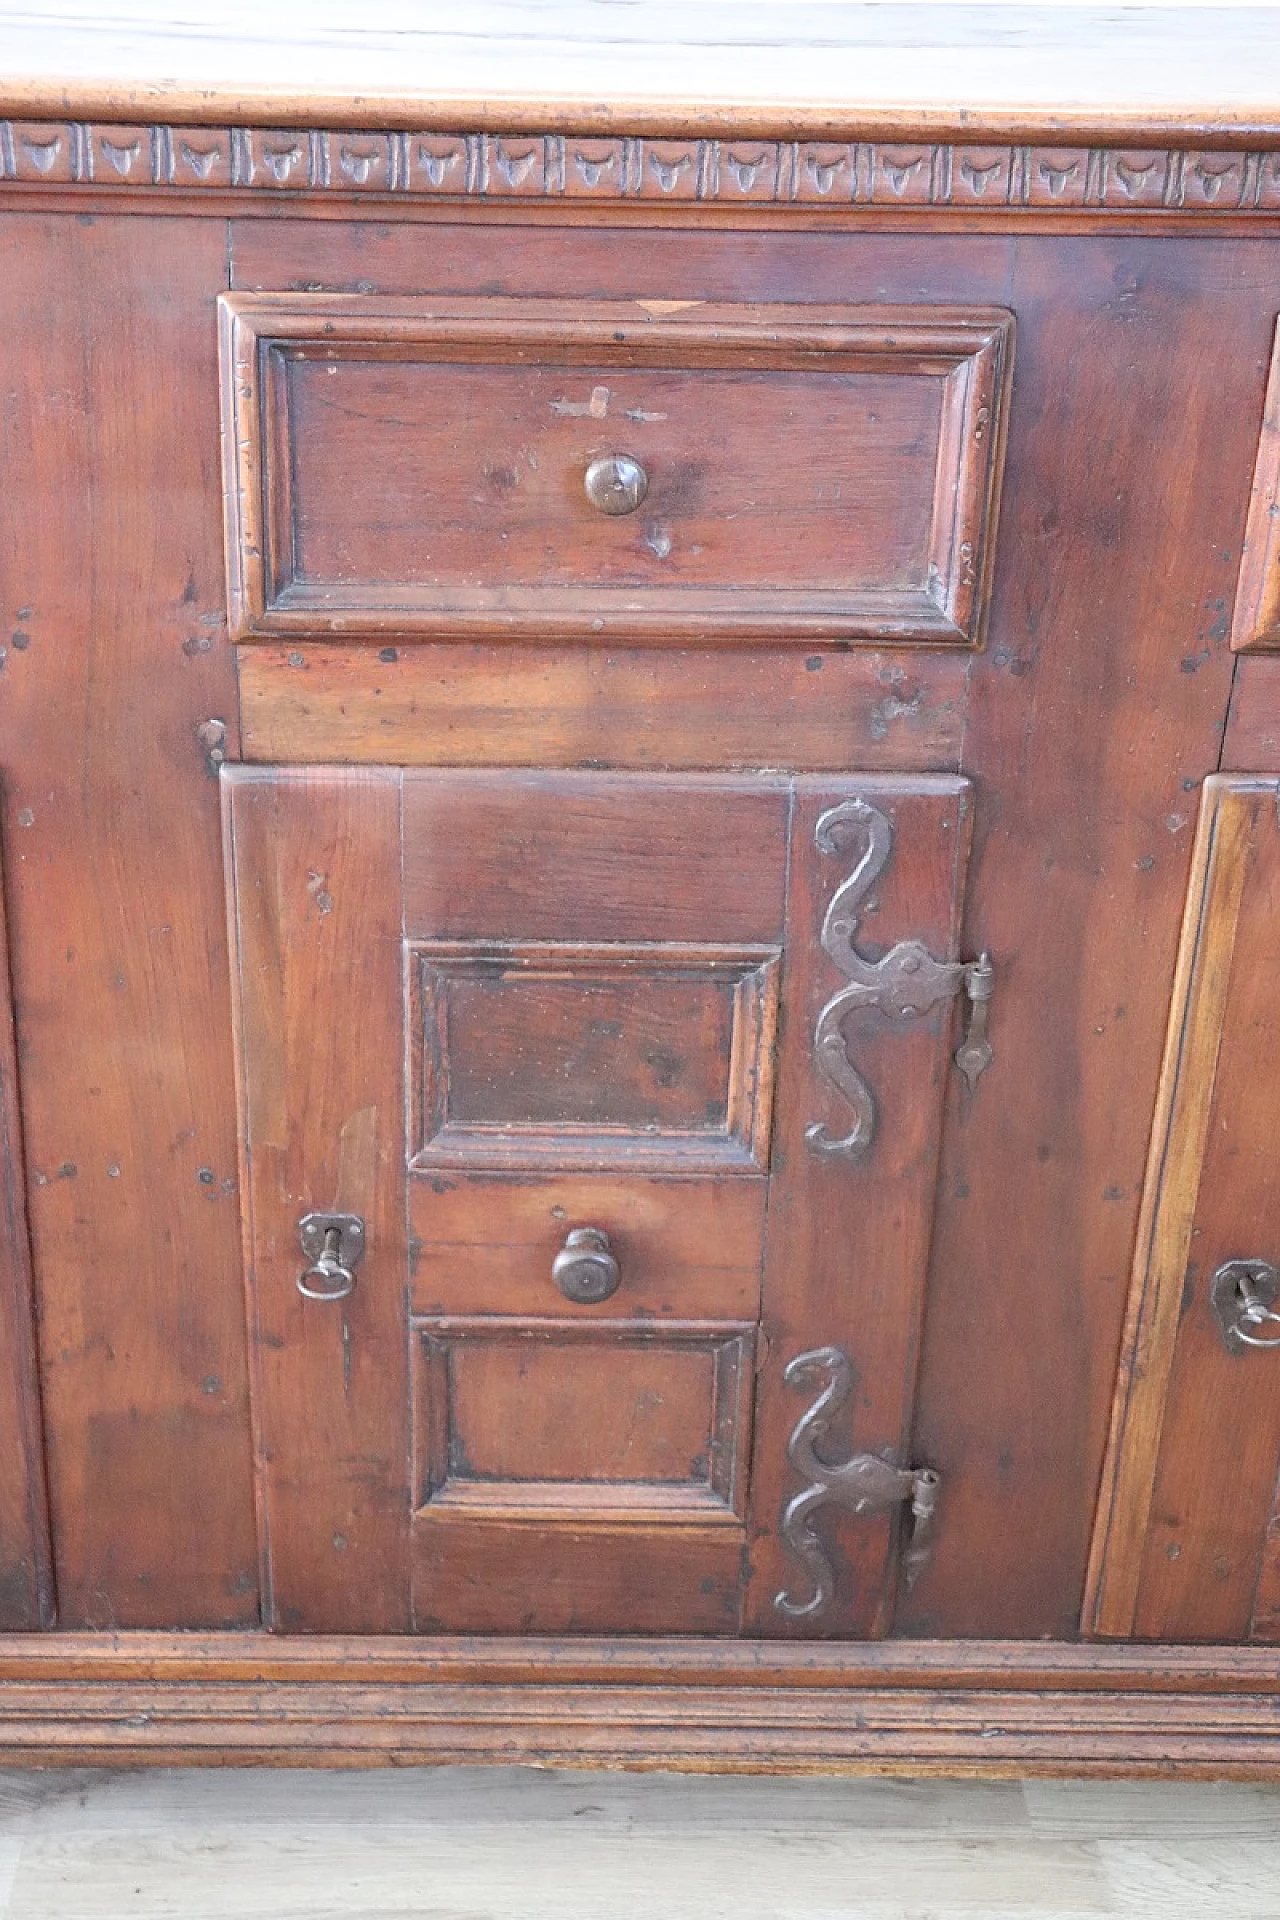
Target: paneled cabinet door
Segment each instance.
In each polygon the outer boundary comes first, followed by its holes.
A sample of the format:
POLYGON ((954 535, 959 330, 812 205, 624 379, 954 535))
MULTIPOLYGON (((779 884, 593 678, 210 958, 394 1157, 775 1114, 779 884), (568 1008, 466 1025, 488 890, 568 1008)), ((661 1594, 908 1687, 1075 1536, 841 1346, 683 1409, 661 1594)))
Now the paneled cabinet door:
MULTIPOLYGON (((246 1170, 245 1209, 264 1557, 270 1620, 283 1630, 868 1634, 888 1630, 899 1571, 921 1565, 947 1496, 910 1452, 911 1401, 944 1092, 967 1004, 982 1009, 985 978, 956 957, 969 822, 967 783, 951 777, 808 778, 238 767, 224 772, 246 1170)), ((984 1058, 980 1013, 966 1061, 975 1072, 984 1058)))
POLYGON ((1085 1610, 1085 1629, 1107 1636, 1178 1640, 1280 1640, 1280 1189, 1276 1161, 1280 1106, 1280 785, 1274 776, 1223 775, 1206 780, 1141 1217, 1130 1307, 1085 1610))

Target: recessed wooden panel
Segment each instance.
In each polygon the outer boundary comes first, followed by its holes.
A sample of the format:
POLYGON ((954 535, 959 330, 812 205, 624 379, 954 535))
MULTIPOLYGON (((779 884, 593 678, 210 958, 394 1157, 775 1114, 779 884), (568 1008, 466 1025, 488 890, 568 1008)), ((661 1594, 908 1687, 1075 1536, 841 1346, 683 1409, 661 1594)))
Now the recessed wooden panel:
POLYGON ((763 777, 518 772, 414 771, 403 778, 404 904, 406 934, 415 939, 777 943, 783 927, 789 790, 786 780, 763 777))
POLYGON ((777 999, 777 953, 684 947, 575 947, 555 943, 483 947, 438 943, 409 948, 409 1020, 415 1117, 413 1166, 668 1166, 675 1170, 759 1170, 767 1157, 771 1083, 770 1058, 777 999))
POLYGON ((415 1322, 417 1451, 415 1499, 419 1519, 443 1508, 463 1508, 476 1519, 609 1522, 691 1520, 740 1523, 746 1464, 750 1329, 720 1326, 647 1328, 643 1323, 493 1320, 415 1322))
POLYGON ((629 1317, 752 1319, 758 1314, 766 1184, 765 1180, 644 1176, 636 1172, 527 1175, 452 1173, 409 1182, 411 1303, 421 1314, 495 1313, 537 1315, 560 1309, 563 1303, 552 1279, 552 1265, 571 1230, 592 1224, 605 1228, 620 1269, 619 1291, 608 1301, 576 1311, 608 1318, 629 1317))
POLYGON ((1272 352, 1252 484, 1231 631, 1232 646, 1238 649, 1280 647, 1280 326, 1278 322, 1272 352))
POLYGON ((744 1540, 742 1508, 749 1455, 753 1328, 726 1324, 646 1326, 644 1322, 486 1319, 414 1322, 415 1506, 412 1543, 414 1620, 417 1630, 568 1632, 592 1631, 733 1633, 738 1628, 744 1540))
POLYGON ((232 624, 239 637, 286 632, 610 636, 797 641, 880 638, 972 644, 983 612, 1013 318, 1001 309, 616 305, 486 298, 445 302, 327 295, 223 296, 229 567, 232 624), (648 488, 637 510, 616 517, 593 507, 583 487, 589 463, 614 452, 640 462, 648 488))

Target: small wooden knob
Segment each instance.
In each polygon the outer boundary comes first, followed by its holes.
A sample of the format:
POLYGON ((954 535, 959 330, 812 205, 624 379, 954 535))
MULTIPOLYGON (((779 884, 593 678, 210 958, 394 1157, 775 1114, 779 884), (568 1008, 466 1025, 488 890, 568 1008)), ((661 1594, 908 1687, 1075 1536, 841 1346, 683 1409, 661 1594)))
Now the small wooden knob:
POLYGON ((629 454, 609 454, 593 460, 586 470, 584 481, 586 496, 591 505, 609 516, 621 516, 635 511, 644 500, 648 490, 648 477, 642 465, 629 454))
POLYGON ((552 1278, 564 1296, 576 1304, 594 1304, 609 1298, 620 1285, 619 1263, 611 1251, 607 1234, 599 1229, 589 1227, 570 1230, 561 1253, 556 1256, 552 1269, 552 1278))

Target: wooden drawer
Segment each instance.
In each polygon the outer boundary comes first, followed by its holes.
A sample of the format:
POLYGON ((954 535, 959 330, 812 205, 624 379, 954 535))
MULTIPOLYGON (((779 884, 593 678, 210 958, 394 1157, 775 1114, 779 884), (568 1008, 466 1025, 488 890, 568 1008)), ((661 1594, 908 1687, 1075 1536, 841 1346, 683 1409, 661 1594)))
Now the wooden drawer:
POLYGON ((910 640, 972 645, 981 628, 1001 461, 1003 402, 1011 362, 1012 316, 1000 309, 607 303, 495 298, 447 300, 293 294, 222 298, 230 601, 234 634, 627 636, 658 640, 910 640))

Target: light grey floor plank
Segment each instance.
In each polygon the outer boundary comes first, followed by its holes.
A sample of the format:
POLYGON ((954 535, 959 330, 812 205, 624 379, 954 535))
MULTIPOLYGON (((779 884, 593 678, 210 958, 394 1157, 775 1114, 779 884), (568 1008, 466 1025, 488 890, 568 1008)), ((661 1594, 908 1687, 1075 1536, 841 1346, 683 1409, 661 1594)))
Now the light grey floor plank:
POLYGON ((459 1920, 1089 1920, 1160 1915, 1162 1920, 1280 1920, 1280 1788, 1137 1782, 979 1782, 726 1778, 476 1768, 343 1773, 264 1770, 0 1773, 0 1915, 5 1920, 459 1920))
POLYGON ((1280 1834, 1280 1785, 1162 1781, 1035 1780, 1026 1782, 1023 1790, 1032 1832, 1048 1841, 1111 1837, 1123 1840, 1135 1834, 1154 1839, 1165 1837, 1182 1840, 1191 1832, 1197 1842, 1252 1836, 1268 1839, 1280 1834))
POLYGON ((180 1772, 47 1776, 22 1846, 5 1920, 309 1920, 420 1916, 425 1920, 862 1920, 1092 1920, 1106 1912, 1106 1877, 1089 1841, 1035 1839, 1016 1783, 732 1779, 427 1769, 392 1773, 180 1772))

